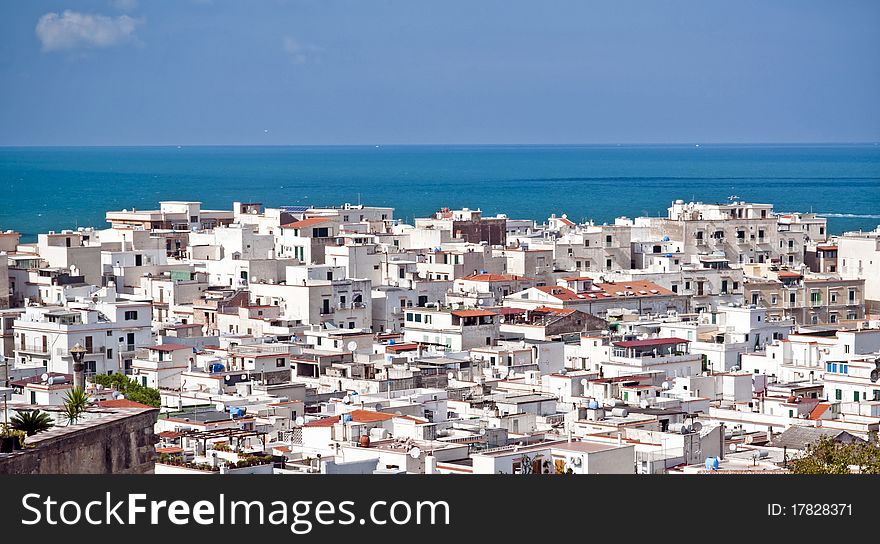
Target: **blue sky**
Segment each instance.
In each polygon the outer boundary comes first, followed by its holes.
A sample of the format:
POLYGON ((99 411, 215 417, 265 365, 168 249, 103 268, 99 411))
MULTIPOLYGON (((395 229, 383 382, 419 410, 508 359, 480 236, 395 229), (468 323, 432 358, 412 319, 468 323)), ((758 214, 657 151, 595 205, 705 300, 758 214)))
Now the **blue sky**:
POLYGON ((880 138, 880 1, 587 0, 570 1, 268 0, 32 0, 0 2, 0 145, 519 143, 874 142, 880 138))

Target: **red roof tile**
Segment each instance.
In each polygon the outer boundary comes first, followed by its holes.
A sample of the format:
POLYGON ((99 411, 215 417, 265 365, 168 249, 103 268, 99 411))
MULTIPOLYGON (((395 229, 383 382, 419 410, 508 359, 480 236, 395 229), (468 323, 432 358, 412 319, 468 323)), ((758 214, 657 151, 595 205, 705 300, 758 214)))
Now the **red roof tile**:
POLYGON ((477 317, 494 316, 499 314, 494 312, 486 310, 455 310, 451 312, 451 314, 458 317, 477 317))

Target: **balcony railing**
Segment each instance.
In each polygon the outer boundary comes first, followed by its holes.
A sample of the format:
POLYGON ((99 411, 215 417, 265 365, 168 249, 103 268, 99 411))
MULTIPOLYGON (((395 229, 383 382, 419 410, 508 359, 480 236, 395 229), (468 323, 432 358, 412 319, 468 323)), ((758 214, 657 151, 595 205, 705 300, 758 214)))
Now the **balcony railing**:
POLYGON ((50 349, 47 347, 42 345, 26 344, 23 345, 19 344, 16 350, 23 353, 38 354, 42 354, 47 355, 50 353, 50 349))

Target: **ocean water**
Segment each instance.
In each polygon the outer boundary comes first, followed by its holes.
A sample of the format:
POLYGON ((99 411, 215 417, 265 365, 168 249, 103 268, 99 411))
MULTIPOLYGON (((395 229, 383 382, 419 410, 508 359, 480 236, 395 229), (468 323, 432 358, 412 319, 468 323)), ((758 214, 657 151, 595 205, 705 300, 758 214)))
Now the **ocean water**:
POLYGON ((748 201, 773 203, 778 211, 814 211, 828 216, 830 232, 875 228, 880 222, 880 145, 854 145, 550 146, 162 147, 0 148, 0 229, 16 229, 33 241, 37 233, 81 226, 105 227, 104 211, 127 208, 156 209, 159 200, 200 200, 206 208, 230 209, 232 200, 260 202, 268 206, 291 205, 339 205, 347 202, 396 207, 396 216, 409 220, 445 206, 479 208, 486 214, 507 213, 509 217, 542 220, 553 214, 567 213, 571 219, 610 222, 617 216, 664 215, 673 199, 725 202, 731 194, 748 201))

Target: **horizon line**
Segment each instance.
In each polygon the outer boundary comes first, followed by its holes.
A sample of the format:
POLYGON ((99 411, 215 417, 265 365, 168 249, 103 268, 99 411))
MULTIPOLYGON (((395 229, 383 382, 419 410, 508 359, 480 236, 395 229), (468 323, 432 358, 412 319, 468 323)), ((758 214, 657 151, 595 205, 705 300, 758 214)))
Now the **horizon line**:
POLYGON ((289 147, 294 148, 323 147, 488 147, 637 147, 688 146, 692 147, 715 146, 825 146, 880 146, 880 140, 876 141, 839 141, 817 142, 702 142, 698 141, 684 142, 612 142, 608 143, 596 142, 544 143, 380 143, 329 143, 307 144, 260 144, 256 143, 244 144, 231 144, 205 143, 187 144, 181 143, 145 144, 0 144, 0 149, 48 148, 175 148, 196 147, 200 148, 217 147, 289 147))

